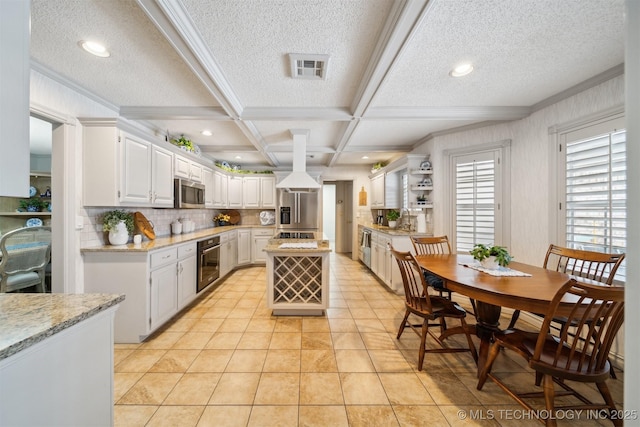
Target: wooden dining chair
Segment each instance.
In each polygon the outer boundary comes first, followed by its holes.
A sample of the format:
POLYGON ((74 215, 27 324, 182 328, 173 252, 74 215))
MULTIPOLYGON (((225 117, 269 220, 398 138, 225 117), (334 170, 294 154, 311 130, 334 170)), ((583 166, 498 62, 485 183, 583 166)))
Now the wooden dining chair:
MULTIPOLYGON (((545 256, 543 267, 577 277, 589 279, 609 285, 613 283, 616 272, 624 259, 626 254, 609 254, 600 252, 572 249, 551 244, 545 256)), ((518 320, 520 311, 516 309, 507 328, 513 328, 518 320)), ((557 328, 561 327, 564 322, 563 318, 558 318, 557 321, 552 322, 551 327, 557 328)), ((545 315, 532 313, 540 317, 545 315)))
POLYGON ((8 232, 0 238, 0 293, 10 292, 33 287, 39 292, 46 292, 45 278, 46 274, 46 268, 50 261, 51 247, 51 227, 26 227, 8 232))
MULTIPOLYGON (((451 247, 447 236, 426 237, 410 236, 411 242, 417 255, 447 254, 451 254, 451 247)), ((451 291, 447 289, 442 279, 425 270, 424 271, 425 279, 428 285, 438 292, 441 297, 445 294, 447 299, 451 300, 451 291)))
MULTIPOLYGON (((555 414, 557 410, 569 409, 606 410, 615 416, 616 407, 606 382, 610 375, 611 366, 608 357, 614 339, 624 320, 624 287, 587 284, 571 279, 556 294, 545 317, 540 332, 530 332, 517 329, 510 329, 496 333, 485 365, 480 372, 477 388, 480 391, 489 377, 527 410, 533 411, 532 407, 525 399, 544 397, 547 414, 555 414), (530 367, 542 378, 543 392, 523 393, 516 392, 490 371, 496 358, 502 348, 512 350, 526 359, 530 367), (587 383, 595 383, 605 403, 594 403, 568 385, 565 380, 587 383), (555 397, 573 395, 583 404, 560 407, 555 407, 555 397), (567 320, 559 331, 549 327, 559 315, 562 308, 567 320), (565 315, 567 301, 574 301, 570 308, 570 315, 565 315), (564 390, 557 392, 554 387, 554 383, 564 390), (569 330, 578 328, 578 333, 569 330)), ((552 417, 546 419, 546 426, 556 426, 556 420, 552 417)), ((621 417, 611 417, 615 426, 622 425, 621 417)))
MULTIPOLYGON (((421 270, 414 256, 409 252, 400 252, 391 247, 391 251, 397 262, 402 276, 405 294, 405 315, 400 325, 397 336, 399 340, 407 325, 421 338, 418 363, 418 370, 422 370, 425 353, 437 353, 470 352, 477 363, 477 353, 470 335, 470 329, 465 320, 466 311, 456 303, 444 297, 429 294, 426 290, 427 284, 421 270), (465 334, 468 344, 467 348, 450 348, 445 345, 442 336, 445 331, 445 318, 459 319, 461 332, 465 334), (435 349, 426 349, 426 343, 427 334, 436 340, 440 347, 435 349), (408 318, 412 315, 422 318, 422 323, 417 325, 410 323, 408 318), (439 326, 441 335, 437 336, 430 328, 432 326, 439 326)), ((451 330, 445 332, 449 335, 451 330)))
MULTIPOLYGON (((448 236, 442 236, 426 237, 410 236, 416 255, 451 254, 452 252, 448 236)), ((444 296, 451 301, 452 297, 452 291, 447 289, 443 279, 423 269, 423 273, 427 284, 435 290, 441 297, 444 296)), ((469 313, 475 315, 476 309, 475 304, 475 300, 469 299, 473 310, 469 313)))

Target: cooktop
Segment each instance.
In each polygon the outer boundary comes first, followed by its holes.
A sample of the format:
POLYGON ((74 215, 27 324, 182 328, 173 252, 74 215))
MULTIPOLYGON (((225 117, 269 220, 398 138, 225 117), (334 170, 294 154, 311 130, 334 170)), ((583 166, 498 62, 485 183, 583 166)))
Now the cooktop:
POLYGON ((282 239, 313 239, 314 237, 314 233, 306 232, 280 232, 277 237, 277 238, 282 239))

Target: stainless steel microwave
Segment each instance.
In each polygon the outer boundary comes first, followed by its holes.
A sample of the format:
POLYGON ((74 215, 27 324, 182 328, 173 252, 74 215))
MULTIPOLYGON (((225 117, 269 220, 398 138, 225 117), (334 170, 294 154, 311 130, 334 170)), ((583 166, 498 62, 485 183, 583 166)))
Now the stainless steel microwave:
POLYGON ((181 179, 174 179, 174 208, 205 208, 205 186, 201 184, 192 181, 181 179))

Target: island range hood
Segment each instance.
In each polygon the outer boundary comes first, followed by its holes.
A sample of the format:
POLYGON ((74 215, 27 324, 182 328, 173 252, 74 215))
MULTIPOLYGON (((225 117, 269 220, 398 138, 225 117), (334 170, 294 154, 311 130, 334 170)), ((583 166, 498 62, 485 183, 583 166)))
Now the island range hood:
POLYGON ((309 135, 309 129, 291 129, 290 131, 293 137, 293 171, 278 183, 276 184, 276 188, 285 190, 291 192, 313 192, 318 190, 321 186, 317 181, 306 172, 306 146, 309 135))

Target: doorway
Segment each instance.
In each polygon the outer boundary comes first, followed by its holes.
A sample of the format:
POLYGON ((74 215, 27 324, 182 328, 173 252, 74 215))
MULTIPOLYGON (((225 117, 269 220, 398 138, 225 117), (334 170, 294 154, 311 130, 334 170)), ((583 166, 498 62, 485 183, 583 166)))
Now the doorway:
POLYGON ((325 181, 322 188, 323 194, 323 231, 330 243, 331 248, 337 253, 343 253, 347 254, 352 252, 353 220, 353 181, 325 181))

